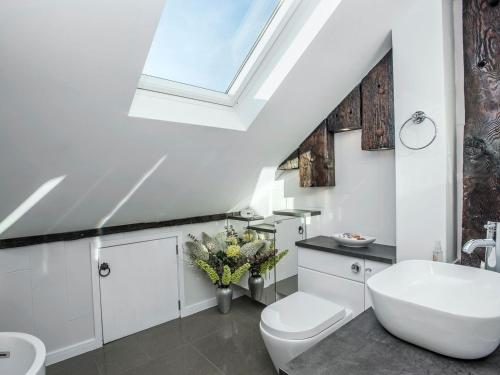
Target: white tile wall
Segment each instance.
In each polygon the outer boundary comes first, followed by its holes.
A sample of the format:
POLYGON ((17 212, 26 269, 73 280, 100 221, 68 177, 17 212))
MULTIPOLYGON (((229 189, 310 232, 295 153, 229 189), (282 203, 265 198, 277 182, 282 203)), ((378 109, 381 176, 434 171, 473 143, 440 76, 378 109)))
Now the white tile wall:
MULTIPOLYGON (((300 188, 298 171, 291 171, 283 174, 280 179, 283 183, 283 195, 286 208, 317 208, 322 211, 322 215, 312 218, 317 223, 316 228, 308 228, 308 236, 323 235, 330 235, 340 232, 358 232, 376 237, 379 244, 395 245, 396 241, 395 158, 393 150, 386 151, 370 152, 361 150, 361 130, 340 133, 335 134, 335 161, 336 187, 300 188)), ((275 197, 274 202, 282 201, 275 197)), ((285 208, 277 206, 274 208, 285 208)))
POLYGON ((34 332, 34 317, 32 299, 30 270, 20 270, 6 273, 0 275, 0 331, 11 331, 34 332))
POLYGON ((90 275, 90 251, 89 240, 67 242, 60 242, 0 251, 0 331, 18 331, 30 333, 42 339, 49 354, 90 339, 94 338, 94 326, 92 296, 92 287, 90 275))

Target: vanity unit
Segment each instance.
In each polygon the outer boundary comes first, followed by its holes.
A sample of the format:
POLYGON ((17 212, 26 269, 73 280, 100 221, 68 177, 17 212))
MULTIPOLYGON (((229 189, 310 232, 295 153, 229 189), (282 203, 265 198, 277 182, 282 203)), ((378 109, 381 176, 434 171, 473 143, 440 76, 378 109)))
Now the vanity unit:
MULTIPOLYGON (((365 279, 374 301, 365 298, 365 309, 373 302, 373 309, 369 308, 307 351, 280 367, 280 374, 289 375, 334 374, 416 374, 436 375, 451 374, 488 375, 498 374, 500 367, 500 298, 497 293, 500 287, 500 274, 488 270, 426 260, 405 260, 372 277, 367 277, 367 262, 373 260, 364 258, 365 279)), ((359 297, 346 298, 347 303, 359 307, 359 297)), ((338 266, 345 276, 341 258, 334 258, 339 262, 338 266)), ((299 249, 299 257, 310 255, 299 249)), ((352 289, 353 294, 360 294, 359 289, 352 289)), ((321 293, 327 293, 326 288, 319 288, 321 293)), ((337 292, 337 301, 342 294, 337 292)), ((299 269, 299 279, 303 275, 299 269)), ((337 290, 337 285, 329 286, 337 290)), ((323 264, 328 260, 322 257, 323 264)), ((317 271, 317 259, 314 263, 317 271)))
POLYGON ((260 330, 264 343, 277 370, 282 367, 289 361, 307 350, 340 328, 371 305, 371 300, 365 297, 365 282, 373 275, 388 267, 395 262, 395 247, 372 244, 361 250, 341 246, 331 237, 319 236, 296 242, 298 258, 298 291, 287 296, 277 302, 266 307, 261 313, 260 330))
POLYGON ((319 236, 296 242, 298 248, 299 282, 299 290, 308 293, 336 302, 350 309, 355 317, 373 305, 365 282, 372 276, 390 266, 396 262, 396 250, 394 246, 371 244, 363 248, 353 248, 342 246, 331 237, 323 236, 319 236))
POLYGON ((458 374, 479 375, 493 375, 499 373, 500 365, 500 347, 486 358, 470 361, 456 359, 437 354, 400 340, 386 331, 378 321, 372 309, 366 311, 304 353, 280 368, 280 375, 346 374, 344 375, 357 374, 384 375, 389 374, 434 375, 454 375, 458 374))

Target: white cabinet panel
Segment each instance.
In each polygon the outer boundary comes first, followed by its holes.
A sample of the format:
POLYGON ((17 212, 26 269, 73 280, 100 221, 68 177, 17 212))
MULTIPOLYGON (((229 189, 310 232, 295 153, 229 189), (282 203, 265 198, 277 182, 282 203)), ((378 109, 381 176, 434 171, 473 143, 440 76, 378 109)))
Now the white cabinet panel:
POLYGON ((298 290, 298 249, 294 242, 304 239, 304 225, 301 218, 293 218, 279 221, 276 224, 277 233, 276 234, 276 246, 278 250, 288 250, 287 255, 276 265, 276 291, 278 298, 290 295, 298 290))
MULTIPOLYGON (((45 345, 53 350, 62 348, 66 346, 68 334, 66 324, 68 314, 67 293, 66 284, 64 281, 59 284, 56 283, 46 284, 40 287, 33 288, 33 308, 35 323, 35 335, 42 338, 45 345), (54 306, 58 307, 56 310, 54 306)), ((57 279, 53 275, 47 279, 57 279)), ((61 273, 65 276, 64 267, 61 273)))
POLYGON ((34 333, 34 321, 32 300, 31 277, 29 270, 23 270, 0 274, 0 331, 17 331, 21 332, 34 333))
MULTIPOLYGON (((366 260, 365 263, 365 282, 372 276, 381 271, 391 266, 390 264, 368 260, 366 260)), ((365 310, 371 307, 372 306, 372 302, 369 290, 366 284, 365 285, 365 310)))
POLYGON ((353 281, 343 278, 312 270, 307 268, 299 267, 299 290, 314 295, 327 299, 352 310, 355 316, 364 311, 364 284, 359 282, 353 281))
POLYGON ((29 252, 29 247, 23 248, 17 248, 10 250, 0 250, 0 274, 22 270, 30 269, 29 252))
POLYGON ((296 275, 298 271, 298 251, 295 242, 301 240, 302 236, 299 232, 299 227, 303 225, 300 218, 293 219, 283 220, 276 224, 276 248, 281 251, 287 249, 288 251, 287 255, 280 261, 276 267, 276 280, 280 281, 296 275))
POLYGON ((298 256, 299 266, 326 273, 332 275, 334 275, 363 283, 364 281, 364 260, 353 257, 346 256, 315 250, 303 248, 299 248, 299 254, 298 256))
POLYGON ((85 315, 92 316, 93 312, 92 287, 92 283, 90 278, 91 272, 91 256, 90 247, 88 241, 72 241, 64 244, 64 248, 66 261, 66 268, 68 303, 68 311, 67 320, 77 319, 85 315))
POLYGON ((105 343, 165 322, 179 317, 180 313, 178 307, 178 280, 176 246, 177 241, 175 237, 167 238, 116 246, 104 247, 99 250, 99 263, 107 262, 112 270, 109 276, 100 278, 103 330, 103 339, 105 343))
POLYGON ((30 252, 30 260, 32 267, 32 295, 33 309, 35 324, 35 336, 42 338, 47 348, 52 351, 65 347, 67 342, 67 332, 65 323, 68 319, 69 315, 69 311, 67 281, 66 254, 63 242, 55 242, 57 243, 43 244, 30 252))

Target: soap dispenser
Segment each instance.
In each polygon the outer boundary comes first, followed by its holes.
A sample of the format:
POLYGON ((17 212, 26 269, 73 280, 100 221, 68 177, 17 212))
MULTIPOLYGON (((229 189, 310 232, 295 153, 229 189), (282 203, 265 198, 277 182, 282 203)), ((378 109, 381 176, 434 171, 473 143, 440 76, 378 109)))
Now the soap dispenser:
POLYGON ((436 241, 435 244, 433 254, 433 258, 432 256, 433 261, 442 262, 443 260, 443 254, 440 241, 436 241))

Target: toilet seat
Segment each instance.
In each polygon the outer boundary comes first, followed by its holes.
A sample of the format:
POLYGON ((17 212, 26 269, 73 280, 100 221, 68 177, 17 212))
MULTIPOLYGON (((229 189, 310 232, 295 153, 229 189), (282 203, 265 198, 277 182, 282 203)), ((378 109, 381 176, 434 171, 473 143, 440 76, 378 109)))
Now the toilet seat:
POLYGON ((319 297, 302 292, 297 292, 273 304, 266 307, 261 314, 261 322, 262 328, 270 334, 280 339, 293 340, 304 340, 315 336, 346 317, 346 311, 344 307, 319 297))

